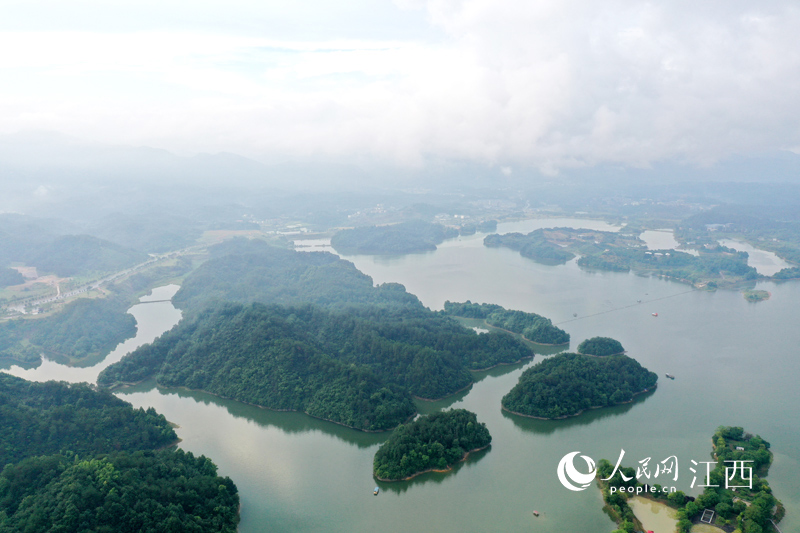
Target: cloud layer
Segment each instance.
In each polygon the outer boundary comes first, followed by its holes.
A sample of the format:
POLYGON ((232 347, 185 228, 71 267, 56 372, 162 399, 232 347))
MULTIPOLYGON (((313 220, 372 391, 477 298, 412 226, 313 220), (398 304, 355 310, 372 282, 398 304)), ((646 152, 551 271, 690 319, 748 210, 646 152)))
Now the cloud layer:
POLYGON ((302 25, 304 14, 283 6, 280 16, 304 29, 292 33, 269 27, 270 7, 236 3, 216 27, 207 12, 203 24, 148 24, 143 12, 140 24, 112 33, 90 28, 54 27, 38 31, 27 17, 27 31, 0 31, 0 128, 4 134, 22 129, 52 129, 96 140, 153 145, 186 152, 226 150, 264 158, 315 155, 367 157, 417 165, 427 157, 469 159, 501 165, 533 165, 550 172, 568 166, 614 162, 635 167, 672 159, 704 164, 732 154, 800 147, 800 51, 794 35, 800 24, 800 10, 791 2, 670 2, 547 0, 524 3, 509 0, 407 1, 392 4, 358 1, 349 17, 331 12, 331 20, 347 20, 347 25, 302 25), (237 12, 253 24, 233 24, 237 12), (398 13, 398 25, 390 30, 392 13, 398 13))

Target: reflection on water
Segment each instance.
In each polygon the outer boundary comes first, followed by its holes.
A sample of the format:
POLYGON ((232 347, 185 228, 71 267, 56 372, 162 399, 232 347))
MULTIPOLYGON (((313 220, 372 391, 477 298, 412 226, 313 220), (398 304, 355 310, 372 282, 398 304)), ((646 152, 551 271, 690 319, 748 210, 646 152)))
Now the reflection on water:
POLYGON ((470 468, 476 463, 486 456, 491 450, 491 444, 489 447, 469 454, 466 460, 460 462, 454 465, 450 471, 444 472, 426 472, 406 481, 386 482, 375 480, 379 487, 384 491, 400 494, 407 492, 410 489, 425 484, 441 484, 451 476, 456 475, 460 470, 470 468))
POLYGON ((224 408, 231 416, 252 422, 264 427, 273 427, 287 434, 297 434, 318 431, 364 449, 387 440, 390 432, 371 433, 354 429, 312 417, 302 412, 276 411, 224 398, 200 391, 194 391, 182 388, 157 387, 152 379, 137 385, 118 389, 114 393, 127 400, 129 396, 137 395, 154 396, 152 395, 173 396, 182 399, 190 399, 194 402, 208 406, 212 405, 224 408))

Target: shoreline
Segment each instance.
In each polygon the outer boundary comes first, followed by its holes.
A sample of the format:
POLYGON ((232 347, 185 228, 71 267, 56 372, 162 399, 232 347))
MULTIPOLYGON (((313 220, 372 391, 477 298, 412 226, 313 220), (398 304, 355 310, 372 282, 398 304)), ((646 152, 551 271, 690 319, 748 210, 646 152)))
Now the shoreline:
MULTIPOLYGON (((544 343, 533 340, 526 337, 521 333, 517 333, 507 329, 490 324, 484 319, 476 319, 471 317, 467 317, 456 315, 447 315, 450 316, 464 319, 475 320, 482 320, 484 325, 490 328, 505 332, 515 336, 519 336, 524 340, 537 345, 554 347, 559 346, 567 346, 571 343, 569 341, 561 343, 552 344, 548 343, 544 343)), ((506 363, 509 364, 515 364, 513 363, 506 363)), ((550 324, 554 326, 556 324, 550 324)))
POLYGON ((441 401, 446 399, 454 395, 469 389, 476 383, 473 381, 466 386, 461 388, 446 396, 438 398, 432 399, 421 397, 415 395, 411 395, 412 398, 418 400, 428 402, 432 402, 441 401))
POLYGON ((480 369, 467 369, 471 372, 483 372, 488 371, 501 366, 510 366, 519 364, 524 362, 529 359, 533 359, 536 354, 524 357, 514 362, 507 363, 503 362, 498 363, 489 367, 480 369))
MULTIPOLYGON (((160 385, 156 380, 155 386, 162 388, 170 388, 186 390, 192 392, 198 392, 206 394, 222 399, 232 401, 259 408, 275 412, 290 412, 301 413, 316 419, 332 423, 355 430, 367 433, 383 433, 393 431, 397 426, 388 429, 376 430, 363 429, 332 420, 310 414, 304 411, 295 409, 284 409, 274 408, 252 403, 237 399, 224 396, 201 389, 193 389, 183 386, 176 386, 168 387, 160 385)), ((151 376, 134 383, 122 382, 118 382, 107 388, 112 391, 118 388, 134 386, 142 383, 153 377, 151 376)), ((416 412, 397 425, 408 423, 407 422, 413 419, 420 413, 416 412)))
POLYGON ((435 469, 433 468, 418 472, 405 478, 399 479, 391 479, 379 477, 373 473, 373 477, 379 481, 386 482, 397 482, 408 481, 423 474, 431 472, 444 473, 452 471, 457 464, 466 461, 470 454, 489 448, 492 444, 490 443, 485 446, 470 450, 465 452, 461 459, 444 469, 435 469))
POLYGON ((617 403, 612 405, 598 406, 593 406, 581 410, 577 413, 558 417, 540 417, 538 416, 525 414, 510 410, 501 404, 502 410, 512 414, 528 418, 531 418, 541 420, 562 420, 578 416, 588 410, 600 409, 620 405, 624 405, 632 403, 637 395, 656 390, 657 384, 652 387, 647 389, 632 393, 632 399, 628 401, 617 403))
POLYGON ((574 352, 579 355, 594 357, 602 358, 603 357, 610 357, 620 355, 625 355, 627 352, 627 350, 623 350, 622 352, 614 353, 615 354, 602 355, 598 355, 579 352, 574 352))

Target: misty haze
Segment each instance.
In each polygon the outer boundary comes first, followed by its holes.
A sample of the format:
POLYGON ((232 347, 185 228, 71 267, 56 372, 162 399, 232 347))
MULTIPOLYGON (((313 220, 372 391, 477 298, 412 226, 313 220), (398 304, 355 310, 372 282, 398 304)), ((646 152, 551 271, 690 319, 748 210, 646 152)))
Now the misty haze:
POLYGON ((797 421, 800 275, 800 88, 799 8, 791 2, 648 3, 368 0, 335 3, 247 2, 59 2, 44 0, 4 5, 0 30, 0 284, 0 532, 527 531, 560 532, 755 533, 800 531, 800 425, 797 421))

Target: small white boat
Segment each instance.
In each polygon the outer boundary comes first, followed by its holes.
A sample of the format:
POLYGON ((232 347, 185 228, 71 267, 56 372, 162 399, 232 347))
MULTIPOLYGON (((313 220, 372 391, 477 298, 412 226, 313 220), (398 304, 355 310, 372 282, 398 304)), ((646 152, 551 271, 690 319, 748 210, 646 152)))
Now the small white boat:
POLYGON ((373 493, 374 495, 378 495, 379 491, 379 487, 377 486, 376 486, 373 493))
POLYGON ((657 317, 658 317, 658 313, 656 312, 654 312, 653 311, 652 316, 657 317))

